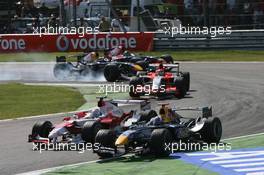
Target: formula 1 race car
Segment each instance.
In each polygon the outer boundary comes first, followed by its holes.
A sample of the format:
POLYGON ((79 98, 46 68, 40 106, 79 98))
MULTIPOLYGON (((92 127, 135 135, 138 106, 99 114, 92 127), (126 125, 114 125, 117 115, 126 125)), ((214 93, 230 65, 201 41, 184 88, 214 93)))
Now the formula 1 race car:
POLYGON ((166 64, 154 65, 155 67, 156 68, 150 71, 144 71, 138 72, 138 73, 137 77, 131 80, 129 84, 130 86, 130 91, 129 93, 131 97, 138 97, 148 95, 154 95, 158 97, 161 97, 165 95, 173 95, 178 98, 183 98, 189 90, 190 88, 190 73, 188 72, 181 72, 180 70, 180 66, 179 62, 174 64, 166 64))
POLYGON ((89 76, 95 77, 99 75, 104 74, 105 79, 110 82, 121 80, 129 80, 131 77, 136 75, 138 71, 146 71, 150 64, 157 63, 170 63, 173 61, 172 57, 167 55, 159 57, 160 58, 148 56, 136 56, 128 52, 123 52, 123 48, 115 48, 113 49, 106 50, 103 58, 99 58, 99 54, 96 52, 91 52, 84 54, 75 55, 67 57, 63 56, 56 57, 56 64, 53 71, 54 75, 57 79, 64 80, 74 80, 82 78, 89 76), (77 61, 75 64, 67 60, 73 57, 77 57, 77 61))
POLYGON ((159 116, 154 117, 150 121, 146 122, 137 122, 131 125, 129 129, 120 134, 117 133, 113 133, 113 131, 104 129, 99 131, 94 139, 101 145, 99 151, 101 151, 100 155, 114 155, 118 153, 118 149, 123 149, 124 153, 133 152, 138 153, 142 153, 147 152, 159 156, 166 156, 170 154, 171 150, 167 148, 168 145, 172 146, 172 143, 219 143, 222 135, 222 127, 220 119, 216 117, 212 117, 212 108, 210 107, 194 108, 190 107, 184 108, 176 108, 172 109, 167 106, 167 104, 163 104, 159 112, 159 116), (196 116, 199 111, 202 114, 192 118, 188 117, 184 117, 178 113, 180 112, 190 112, 190 111, 195 113, 196 116), (111 137, 107 136, 111 135, 111 137))
POLYGON ((141 71, 146 69, 145 64, 144 64, 140 62, 135 63, 116 61, 112 61, 102 58, 99 59, 90 63, 84 63, 82 60, 83 56, 78 55, 80 56, 77 56, 77 62, 75 63, 67 61, 67 59, 65 56, 61 56, 56 58, 56 64, 53 71, 55 77, 60 80, 73 80, 84 79, 87 77, 91 77, 95 78, 98 77, 103 74, 106 80, 110 82, 113 82, 119 80, 126 80, 130 77, 136 75, 137 71, 141 71))
MULTIPOLYGON (((83 143, 94 143, 94 138, 98 131, 103 128, 106 129, 116 129, 120 127, 120 123, 125 120, 130 120, 136 115, 136 111, 125 112, 117 105, 122 104, 139 104, 141 112, 137 115, 140 115, 144 118, 148 117, 149 102, 142 100, 110 100, 106 101, 103 97, 100 97, 98 104, 98 108, 91 110, 79 112, 75 114, 71 117, 64 117, 63 122, 54 126, 50 121, 41 121, 36 123, 32 128, 32 132, 29 136, 28 141, 36 144, 41 143, 76 143, 74 144, 83 143)), ((128 126, 124 126, 124 128, 128 128, 128 126)))

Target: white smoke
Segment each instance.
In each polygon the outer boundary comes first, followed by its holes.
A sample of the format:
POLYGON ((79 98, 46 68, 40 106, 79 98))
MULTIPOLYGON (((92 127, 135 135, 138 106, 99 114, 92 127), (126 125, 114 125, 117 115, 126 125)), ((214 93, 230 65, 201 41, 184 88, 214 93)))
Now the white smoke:
POLYGON ((105 77, 104 77, 103 73, 96 73, 98 74, 93 75, 95 74, 89 74, 85 76, 81 76, 80 79, 82 81, 91 81, 98 82, 102 82, 106 81, 105 77))
POLYGON ((53 62, 8 62, 6 63, 0 63, 0 81, 12 81, 37 82, 41 81, 46 82, 69 81, 81 81, 83 82, 88 81, 99 82, 106 81, 104 77, 103 73, 99 73, 99 72, 95 74, 94 73, 90 73, 84 76, 76 75, 71 75, 73 76, 66 75, 65 76, 63 72, 58 76, 65 77, 65 79, 60 80, 54 77, 53 70, 55 64, 57 63, 53 62))
POLYGON ((13 65, 12 65, 9 63, 1 63, 0 66, 0 81, 14 81, 21 80, 21 74, 17 71, 15 71, 13 65))

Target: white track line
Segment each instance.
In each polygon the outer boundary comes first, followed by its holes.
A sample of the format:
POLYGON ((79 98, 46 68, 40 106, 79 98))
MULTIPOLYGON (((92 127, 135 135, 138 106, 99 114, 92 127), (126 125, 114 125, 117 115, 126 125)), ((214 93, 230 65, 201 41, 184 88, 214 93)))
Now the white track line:
POLYGON ((219 160, 234 159, 241 158, 252 157, 257 156, 264 155, 264 152, 257 152, 255 153, 243 155, 231 155, 215 157, 211 158, 206 158, 200 160, 204 161, 214 161, 219 160))
POLYGON ((248 173, 245 175, 264 175, 264 171, 259 171, 261 172, 248 173))
POLYGON ((247 166, 245 167, 251 166, 255 166, 264 165, 264 162, 256 162, 252 163, 249 163, 235 164, 221 165, 221 166, 226 168, 235 167, 243 167, 247 166))
MULTIPOLYGON (((72 164, 60 166, 48 168, 39 170, 33 171, 23 173, 15 174, 18 175, 39 175, 53 171, 55 171, 59 169, 66 168, 76 167, 81 165, 94 163, 106 161, 113 160, 120 158, 122 157, 114 157, 112 158, 104 159, 100 160, 96 160, 84 162, 72 164)), ((128 157, 132 155, 130 154, 122 156, 123 157, 128 157)))
POLYGON ((33 171, 24 173, 16 174, 17 175, 39 175, 52 171, 56 171, 54 170, 60 169, 66 167, 72 167, 79 166, 85 164, 89 164, 98 162, 100 160, 95 160, 93 161, 83 162, 74 164, 59 166, 45 169, 33 171))
POLYGON ((255 168, 245 168, 239 169, 235 169, 235 171, 240 172, 245 172, 256 171, 260 171, 264 170, 264 167, 257 167, 255 168))
POLYGON ((45 117, 51 117, 59 115, 71 114, 73 113, 80 112, 82 111, 68 111, 70 112, 65 112, 50 114, 46 114, 35 116, 24 117, 18 118, 8 119, 0 120, 0 123, 5 122, 13 121, 18 120, 22 120, 31 119, 45 117))
POLYGON ((224 139, 220 141, 227 141, 232 140, 245 138, 257 136, 264 135, 264 132, 260 133, 259 133, 247 135, 235 137, 224 139))
POLYGON ((185 155, 192 156, 198 156, 213 155, 217 155, 215 156, 220 155, 228 155, 233 154, 231 155, 240 154, 238 155, 242 154, 257 153, 263 153, 263 151, 230 151, 226 152, 222 152, 224 153, 220 152, 211 153, 213 152, 208 152, 202 153, 204 152, 196 153, 188 153, 185 155))
POLYGON ((241 159, 229 160, 217 161, 213 161, 210 163, 215 164, 222 164, 235 163, 250 162, 264 161, 264 158, 251 158, 247 159, 241 159))
MULTIPOLYGON (((76 83, 24 83, 22 84, 28 85, 43 86, 60 86, 75 87, 99 87, 103 85, 103 86, 106 84, 85 84, 86 82, 78 84, 76 83)), ((90 83, 89 81, 88 83, 90 83)), ((109 85, 111 85, 110 83, 109 85)))

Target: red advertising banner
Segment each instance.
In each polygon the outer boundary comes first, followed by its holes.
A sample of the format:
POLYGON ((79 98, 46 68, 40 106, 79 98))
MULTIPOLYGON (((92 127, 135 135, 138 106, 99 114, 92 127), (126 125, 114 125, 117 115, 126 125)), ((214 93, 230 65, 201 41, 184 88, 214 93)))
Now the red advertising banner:
POLYGON ((154 33, 147 33, 131 32, 126 33, 108 33, 86 34, 82 36, 74 34, 61 35, 55 34, 46 35, 24 34, 14 34, 0 35, 0 52, 62 52, 71 52, 80 51, 99 50, 103 50, 107 48, 111 48, 117 46, 122 45, 129 50, 140 51, 148 51, 152 50, 154 33))

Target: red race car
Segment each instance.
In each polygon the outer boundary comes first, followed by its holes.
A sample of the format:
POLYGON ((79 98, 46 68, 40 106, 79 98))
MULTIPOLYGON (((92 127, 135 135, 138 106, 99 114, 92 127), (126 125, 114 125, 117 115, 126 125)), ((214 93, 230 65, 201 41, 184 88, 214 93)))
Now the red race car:
POLYGON ((130 91, 129 93, 131 97, 137 97, 150 95, 154 95, 158 97, 162 97, 166 95, 173 95, 178 98, 183 98, 189 90, 190 88, 190 73, 188 72, 181 72, 179 68, 180 67, 179 63, 174 63, 176 64, 158 64, 160 65, 153 64, 153 69, 147 72, 138 72, 137 77, 131 80, 129 86, 130 84, 130 91))
POLYGON ((135 115, 135 111, 124 112, 118 105, 121 104, 140 104, 140 109, 145 111, 141 111, 140 115, 148 115, 148 110, 150 106, 149 102, 142 100, 104 100, 105 97, 100 97, 97 108, 90 110, 76 113, 70 117, 65 117, 61 124, 54 125, 49 121, 42 121, 35 123, 32 129, 32 132, 29 136, 28 141, 35 143, 70 143, 94 143, 95 136, 100 129, 120 129, 120 123, 131 118, 135 115))

